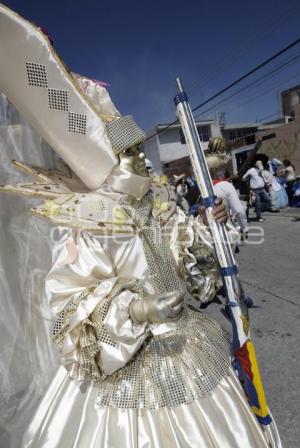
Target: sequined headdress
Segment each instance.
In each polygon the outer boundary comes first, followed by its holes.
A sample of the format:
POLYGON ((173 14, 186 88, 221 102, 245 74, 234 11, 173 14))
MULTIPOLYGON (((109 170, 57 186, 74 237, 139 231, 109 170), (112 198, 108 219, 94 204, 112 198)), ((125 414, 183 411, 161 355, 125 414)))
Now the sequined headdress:
POLYGON ((211 138, 209 142, 207 151, 206 152, 206 160, 208 167, 211 171, 214 171, 225 167, 231 159, 230 150, 231 146, 226 140, 221 137, 217 137, 215 138, 211 138))
POLYGON ((128 115, 119 118, 108 122, 106 126, 109 137, 115 154, 118 154, 126 149, 139 144, 143 143, 146 137, 145 133, 138 127, 133 118, 133 117, 128 115))
POLYGON ((47 37, 41 30, 4 6, 0 4, 0 52, 1 56, 0 89, 36 130, 39 134, 60 156, 89 189, 94 190, 100 187, 118 163, 117 154, 131 146, 144 142, 145 134, 138 127, 131 116, 121 116, 113 104, 105 88, 95 81, 71 73, 57 55, 47 37))

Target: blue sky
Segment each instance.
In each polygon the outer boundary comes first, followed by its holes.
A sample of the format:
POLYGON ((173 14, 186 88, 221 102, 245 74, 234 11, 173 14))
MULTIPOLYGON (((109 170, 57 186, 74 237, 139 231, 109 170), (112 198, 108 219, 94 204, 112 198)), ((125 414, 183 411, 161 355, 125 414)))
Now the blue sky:
MULTIPOLYGON (((197 0, 125 1, 59 0, 45 1, 3 0, 4 4, 35 23, 47 29, 55 42, 55 47, 72 71, 109 82, 111 86, 109 90, 115 104, 122 113, 132 113, 140 125, 146 130, 158 123, 172 122, 176 116, 172 100, 176 91, 175 78, 181 76, 193 107, 201 102, 300 36, 300 4, 299 0, 205 1, 197 0)), ((213 117, 217 112, 225 112, 227 123, 253 121, 266 117, 274 118, 280 111, 279 91, 300 83, 300 45, 298 46, 234 90, 239 90, 244 86, 267 73, 279 64, 295 56, 299 58, 274 76, 249 89, 245 89, 237 96, 218 106, 211 103, 197 114, 211 108, 202 117, 213 117)))

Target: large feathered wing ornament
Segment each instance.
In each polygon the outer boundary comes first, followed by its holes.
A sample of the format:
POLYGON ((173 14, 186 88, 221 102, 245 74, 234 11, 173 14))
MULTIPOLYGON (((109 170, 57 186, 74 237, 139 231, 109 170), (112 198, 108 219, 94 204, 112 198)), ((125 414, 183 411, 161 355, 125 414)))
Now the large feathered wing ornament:
POLYGON ((35 181, 1 187, 1 191, 6 191, 47 198, 42 205, 31 210, 34 214, 51 220, 53 224, 58 224, 97 231, 118 233, 132 231, 131 224, 121 211, 117 197, 112 193, 96 192, 103 184, 118 162, 117 153, 144 141, 145 135, 138 127, 131 116, 121 116, 111 100, 108 93, 101 83, 70 72, 55 52, 47 36, 37 27, 4 6, 0 4, 0 57, 1 61, 0 80, 0 89, 19 112, 24 116, 43 139, 49 144, 65 163, 67 167, 61 173, 27 166, 25 163, 13 162, 15 166, 33 177, 35 181))
POLYGON ((14 185, 6 185, 0 187, 0 191, 16 193, 29 196, 35 196, 44 199, 42 205, 35 207, 30 210, 34 215, 48 220, 54 225, 61 225, 72 228, 97 232, 103 234, 129 234, 134 232, 135 228, 131 219, 123 212, 122 208, 119 204, 119 195, 109 192, 93 192, 89 191, 76 175, 74 175, 66 165, 62 171, 47 170, 41 168, 31 167, 19 162, 13 161, 14 166, 18 169, 31 176, 33 180, 14 185))
POLYGON ((1 4, 0 7, 0 58, 1 62, 0 79, 0 90, 46 142, 51 146, 90 190, 95 190, 100 187, 118 162, 116 153, 124 148, 124 137, 128 146, 140 143, 144 138, 144 134, 135 124, 131 117, 122 117, 114 106, 106 90, 98 83, 70 72, 57 55, 46 35, 38 28, 1 4))

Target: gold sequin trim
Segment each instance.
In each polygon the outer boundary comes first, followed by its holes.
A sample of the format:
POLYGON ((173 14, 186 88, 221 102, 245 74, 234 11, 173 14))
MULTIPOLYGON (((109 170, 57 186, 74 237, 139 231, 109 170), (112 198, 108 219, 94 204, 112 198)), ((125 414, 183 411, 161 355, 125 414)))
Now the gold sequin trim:
POLYGON ((150 338, 132 360, 124 367, 106 378, 99 385, 99 391, 97 401, 99 407, 110 407, 126 409, 146 408, 153 409, 176 406, 189 403, 197 399, 207 396, 229 372, 230 347, 229 336, 218 324, 200 313, 185 309, 174 331, 150 338))

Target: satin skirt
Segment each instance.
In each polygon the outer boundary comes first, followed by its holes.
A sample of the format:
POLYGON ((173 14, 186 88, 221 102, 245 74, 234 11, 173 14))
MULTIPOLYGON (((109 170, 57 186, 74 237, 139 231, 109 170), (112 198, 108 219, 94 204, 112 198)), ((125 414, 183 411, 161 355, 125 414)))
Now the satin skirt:
POLYGON ((160 408, 156 410, 144 409, 118 409, 110 407, 97 407, 96 402, 98 387, 90 383, 72 381, 62 366, 57 373, 39 407, 37 412, 24 436, 22 446, 24 448, 173 448, 277 448, 282 446, 274 420, 265 431, 257 422, 246 400, 238 379, 232 369, 228 373, 208 396, 183 405, 160 408))

